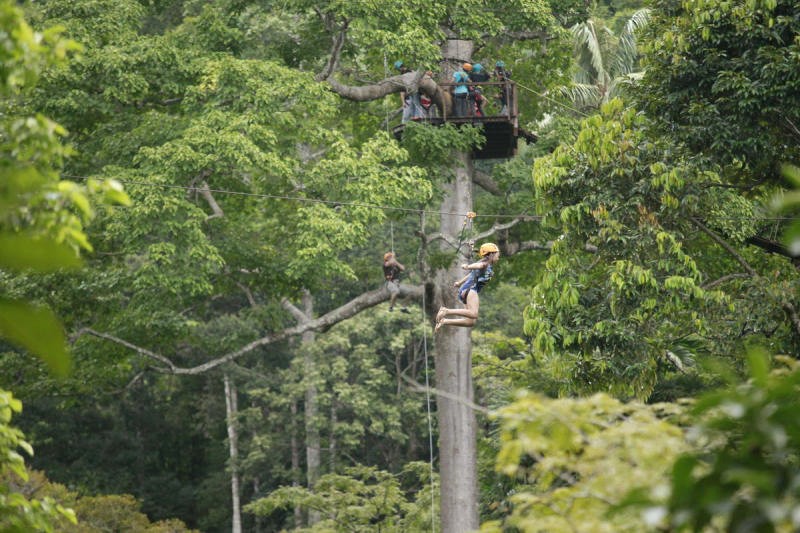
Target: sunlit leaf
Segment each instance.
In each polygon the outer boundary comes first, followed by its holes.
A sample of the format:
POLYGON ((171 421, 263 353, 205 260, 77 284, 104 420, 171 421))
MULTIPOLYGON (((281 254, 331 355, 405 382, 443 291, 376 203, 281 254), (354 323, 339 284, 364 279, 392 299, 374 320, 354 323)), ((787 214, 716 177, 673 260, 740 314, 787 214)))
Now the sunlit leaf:
POLYGON ((26 349, 44 361, 53 373, 58 376, 64 376, 68 374, 70 367, 70 357, 66 350, 65 341, 62 325, 56 317, 50 310, 23 302, 0 299, 0 336, 26 349))
POLYGON ((52 239, 42 238, 36 238, 22 234, 0 234, 0 268, 15 270, 33 269, 39 271, 51 271, 63 268, 75 268, 80 266, 81 262, 75 251, 65 244, 56 242, 52 239))

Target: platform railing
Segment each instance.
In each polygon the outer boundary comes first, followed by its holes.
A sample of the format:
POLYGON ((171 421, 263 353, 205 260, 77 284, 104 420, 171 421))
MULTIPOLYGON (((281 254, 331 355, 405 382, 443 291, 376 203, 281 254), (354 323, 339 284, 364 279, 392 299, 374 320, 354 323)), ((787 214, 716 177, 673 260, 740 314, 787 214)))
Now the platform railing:
MULTIPOLYGON (((496 119, 511 121, 515 123, 518 116, 518 112, 515 82, 508 81, 471 82, 466 84, 469 89, 467 100, 467 112, 463 114, 448 113, 446 106, 441 111, 442 117, 422 117, 422 120, 438 119, 445 122, 460 122, 460 119, 496 119), (474 96, 477 91, 485 100, 482 108, 483 116, 476 113, 474 96), (505 95, 505 113, 501 113, 503 105, 501 97, 505 95)), ((453 93, 455 87, 464 84, 451 82, 438 83, 439 87, 453 95, 453 112, 456 108, 456 98, 453 93)), ((433 104, 431 110, 436 109, 433 104)))

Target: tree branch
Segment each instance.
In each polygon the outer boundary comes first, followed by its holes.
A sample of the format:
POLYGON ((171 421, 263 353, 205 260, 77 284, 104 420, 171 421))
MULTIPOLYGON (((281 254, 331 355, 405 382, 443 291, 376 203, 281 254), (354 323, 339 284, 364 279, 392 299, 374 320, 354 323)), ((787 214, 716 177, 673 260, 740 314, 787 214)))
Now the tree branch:
POLYGON ((758 273, 749 264, 734 248, 715 232, 706 226, 696 217, 690 217, 690 221, 702 231, 708 235, 711 239, 723 248, 738 261, 750 276, 757 277, 758 273))
POLYGON ((490 229, 474 236, 474 240, 479 240, 493 236, 500 232, 511 228, 521 222, 526 221, 540 220, 540 217, 525 215, 521 215, 504 224, 496 224, 490 229))
POLYGON ((733 273, 724 276, 716 280, 709 282, 700 286, 704 289, 709 289, 733 279, 740 279, 753 277, 749 274, 741 273, 733 273))
POLYGON ((794 306, 794 305, 789 302, 783 302, 782 305, 783 309, 787 312, 794 327, 796 333, 800 334, 800 319, 794 306))
POLYGON ((224 212, 216 201, 211 193, 209 186, 205 180, 201 182, 201 186, 198 190, 203 197, 208 203, 212 210, 213 214, 207 217, 206 216, 206 221, 211 219, 220 217, 224 217, 224 212))
POLYGON ((339 96, 352 101, 362 102, 376 100, 391 94, 402 92, 413 92, 418 90, 427 95, 440 110, 446 108, 449 112, 452 107, 449 93, 441 89, 437 83, 429 76, 420 71, 416 72, 411 72, 389 77, 371 85, 355 86, 349 86, 341 84, 333 76, 325 79, 339 96))
POLYGON ((339 30, 332 38, 332 43, 330 56, 324 68, 315 78, 316 81, 323 81, 328 79, 335 70, 340 58, 341 51, 345 42, 348 28, 349 26, 349 20, 345 19, 342 24, 339 30))
MULTIPOLYGON (((341 306, 318 318, 304 321, 295 326, 267 335, 249 343, 236 350, 196 366, 186 368, 178 366, 167 357, 131 343, 113 335, 97 331, 90 328, 82 328, 70 338, 73 343, 83 335, 90 335, 119 344, 143 356, 157 361, 164 366, 155 369, 161 372, 179 375, 195 375, 203 373, 236 359, 260 347, 275 343, 310 330, 325 330, 340 322, 352 317, 364 310, 389 300, 390 295, 385 286, 378 289, 364 293, 341 306)), ((412 286, 400 284, 400 296, 421 300, 424 288, 420 286, 412 286)))
POLYGON ((502 191, 495 181, 489 175, 482 171, 476 170, 473 176, 473 182, 478 185, 486 191, 493 195, 498 196, 502 195, 502 191))

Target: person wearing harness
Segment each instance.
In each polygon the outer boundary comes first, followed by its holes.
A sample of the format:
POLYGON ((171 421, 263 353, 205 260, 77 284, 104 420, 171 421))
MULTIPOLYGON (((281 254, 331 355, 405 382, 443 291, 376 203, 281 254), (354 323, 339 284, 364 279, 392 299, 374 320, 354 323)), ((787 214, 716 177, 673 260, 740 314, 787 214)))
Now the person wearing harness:
POLYGON ((453 115, 456 117, 465 117, 471 114, 469 108, 470 104, 469 99, 469 90, 468 88, 469 76, 468 72, 472 71, 472 65, 468 63, 464 63, 461 69, 453 73, 454 89, 453 88, 454 105, 454 111, 453 115))
POLYGON ((465 277, 453 284, 458 288, 458 299, 466 305, 466 309, 460 309, 441 307, 436 316, 436 323, 434 332, 436 332, 444 325, 471 327, 476 324, 479 310, 479 293, 485 285, 493 277, 493 266, 499 259, 500 254, 497 245, 493 243, 484 243, 479 250, 480 261, 462 265, 462 269, 470 271, 465 277), (453 315, 460 318, 447 318, 448 315, 453 315))
MULTIPOLYGON (((401 100, 403 108, 402 123, 406 123, 410 120, 419 120, 424 117, 425 112, 421 104, 419 91, 415 91, 410 93, 403 90, 401 93, 401 100)), ((412 71, 404 63, 402 60, 397 60, 394 64, 394 68, 401 74, 405 74, 412 71)))
MULTIPOLYGON (((399 294, 400 290, 399 283, 400 273, 404 271, 405 267, 396 258, 394 252, 389 251, 384 254, 383 261, 383 269, 386 286, 390 294, 390 304, 389 311, 393 311, 395 302, 399 294)), ((402 311, 406 312, 407 311, 404 307, 402 311)))

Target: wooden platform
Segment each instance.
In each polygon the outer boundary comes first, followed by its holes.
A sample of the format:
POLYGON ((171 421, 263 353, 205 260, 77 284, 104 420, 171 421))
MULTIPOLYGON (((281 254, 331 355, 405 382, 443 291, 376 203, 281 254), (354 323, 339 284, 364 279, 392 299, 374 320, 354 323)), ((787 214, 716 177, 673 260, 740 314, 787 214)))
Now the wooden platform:
MULTIPOLYGON (((439 126, 446 122, 457 125, 467 124, 477 126, 482 126, 486 142, 480 149, 474 150, 473 157, 477 159, 486 159, 507 158, 515 155, 517 146, 518 132, 514 123, 501 117, 466 117, 460 118, 450 117, 446 120, 439 118, 429 119, 417 122, 439 126)), ((400 124, 393 128, 394 137, 401 141, 406 124, 400 124)))

